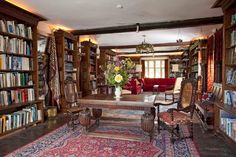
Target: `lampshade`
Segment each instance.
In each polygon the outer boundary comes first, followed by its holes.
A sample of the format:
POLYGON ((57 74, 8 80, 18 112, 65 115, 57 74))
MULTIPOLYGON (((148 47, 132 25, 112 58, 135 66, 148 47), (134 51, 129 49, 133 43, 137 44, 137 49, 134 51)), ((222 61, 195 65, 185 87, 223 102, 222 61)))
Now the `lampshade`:
POLYGON ((172 64, 172 72, 178 72, 179 70, 179 65, 177 64, 172 64))
POLYGON ((136 64, 136 72, 142 72, 142 65, 140 64, 136 64))

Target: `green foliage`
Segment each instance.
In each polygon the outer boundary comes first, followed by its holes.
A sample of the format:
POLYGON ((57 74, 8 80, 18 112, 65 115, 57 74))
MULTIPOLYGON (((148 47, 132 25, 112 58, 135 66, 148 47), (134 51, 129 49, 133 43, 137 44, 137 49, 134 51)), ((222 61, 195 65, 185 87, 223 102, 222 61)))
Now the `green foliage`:
POLYGON ((129 78, 129 76, 128 71, 133 70, 135 67, 135 63, 132 62, 130 58, 127 58, 124 60, 119 61, 119 60, 112 63, 108 64, 105 72, 106 79, 109 85, 113 85, 117 87, 120 86, 120 87, 124 86, 127 82, 129 78))

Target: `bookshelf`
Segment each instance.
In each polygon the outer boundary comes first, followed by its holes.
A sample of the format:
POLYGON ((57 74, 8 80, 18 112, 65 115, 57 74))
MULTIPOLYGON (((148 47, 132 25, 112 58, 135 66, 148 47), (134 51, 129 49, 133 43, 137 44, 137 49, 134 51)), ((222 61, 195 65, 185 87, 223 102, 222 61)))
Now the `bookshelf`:
POLYGON ((79 66, 80 62, 79 57, 79 49, 77 43, 77 38, 73 35, 72 34, 62 30, 56 30, 58 31, 54 32, 55 36, 57 53, 58 61, 58 65, 60 81, 60 89, 61 97, 60 102, 62 111, 65 111, 69 107, 66 102, 65 99, 64 88, 65 90, 65 81, 67 77, 68 76, 72 77, 75 83, 76 83, 77 91, 80 91, 79 76, 79 66))
POLYGON ((223 55, 223 70, 222 75, 223 73, 223 79, 222 84, 223 82, 224 98, 224 102, 216 105, 215 123, 215 127, 217 131, 218 131, 227 139, 236 146, 236 89, 235 77, 236 69, 236 51, 235 47, 236 43, 236 2, 234 1, 227 1, 223 0, 223 2, 216 2, 213 7, 222 7, 224 14, 224 23, 223 32, 224 36, 223 55))
POLYGON ((192 42, 189 48, 189 56, 190 60, 189 62, 190 70, 189 68, 190 76, 191 77, 196 79, 198 76, 202 76, 202 69, 201 65, 206 64, 207 64, 206 53, 206 47, 207 41, 205 40, 197 40, 192 42))
POLYGON ((1 1, 0 4, 0 137, 13 132, 19 129, 25 128, 44 121, 44 112, 42 101, 37 100, 39 96, 38 91, 38 76, 37 69, 38 71, 37 44, 37 25, 39 21, 45 20, 43 18, 24 10, 5 1, 1 1))
POLYGON ((174 57, 170 57, 169 66, 170 67, 169 70, 170 68, 169 73, 169 77, 183 77, 184 75, 184 71, 186 67, 186 60, 187 62, 186 58, 184 61, 182 58, 182 56, 178 56, 174 57))
POLYGON ((45 95, 44 87, 45 85, 45 80, 43 68, 44 68, 46 60, 46 53, 45 55, 47 41, 47 37, 43 35, 39 34, 38 35, 38 40, 37 44, 38 54, 38 85, 39 95, 39 99, 44 99, 45 95))
POLYGON ((82 53, 85 54, 81 59, 81 68, 80 66, 81 77, 80 82, 81 86, 82 96, 90 95, 91 94, 95 94, 97 90, 97 57, 96 53, 97 45, 89 41, 85 41, 81 42, 82 49, 82 53))
POLYGON ((115 54, 116 53, 111 50, 107 49, 102 49, 100 53, 100 56, 98 60, 97 58, 97 84, 100 85, 106 85, 106 79, 105 81, 104 71, 106 67, 109 62, 113 62, 114 60, 115 54))

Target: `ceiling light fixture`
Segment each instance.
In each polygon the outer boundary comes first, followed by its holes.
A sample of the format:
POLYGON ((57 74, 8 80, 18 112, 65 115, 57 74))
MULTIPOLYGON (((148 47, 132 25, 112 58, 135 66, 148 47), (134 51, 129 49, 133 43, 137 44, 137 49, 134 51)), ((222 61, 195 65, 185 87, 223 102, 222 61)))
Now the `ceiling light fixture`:
POLYGON ((154 53, 154 49, 153 45, 145 42, 145 39, 146 35, 143 35, 144 39, 144 40, 141 44, 136 47, 136 53, 154 53))

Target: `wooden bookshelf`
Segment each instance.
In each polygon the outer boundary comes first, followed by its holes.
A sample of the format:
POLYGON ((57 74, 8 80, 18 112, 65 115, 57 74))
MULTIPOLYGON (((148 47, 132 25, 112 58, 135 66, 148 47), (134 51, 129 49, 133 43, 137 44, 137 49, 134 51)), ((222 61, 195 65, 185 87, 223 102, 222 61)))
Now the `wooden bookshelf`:
POLYGON ((97 61, 97 82, 99 86, 101 85, 105 85, 106 83, 105 78, 104 71, 109 62, 113 62, 115 56, 115 52, 111 51, 113 50, 107 49, 102 49, 100 52, 100 56, 98 60, 97 61))
POLYGON ((219 104, 216 104, 215 109, 215 129, 219 131, 225 138, 235 145, 236 145, 236 138, 232 137, 236 134, 236 129, 232 127, 233 128, 229 128, 230 125, 236 124, 236 123, 231 121, 236 118, 236 102, 235 104, 236 96, 236 82, 235 84, 236 75, 234 78, 234 73, 236 73, 236 48, 235 50, 236 40, 234 33, 236 36, 236 3, 235 1, 231 1, 223 0, 222 2, 218 1, 215 3, 214 7, 221 7, 224 13, 224 23, 223 32, 224 36, 223 55, 223 73, 222 71, 223 76, 223 80, 222 82, 224 94, 224 102, 219 104))
POLYGON ((56 40, 56 46, 58 58, 59 71, 60 83, 60 91, 61 95, 60 102, 61 108, 63 112, 69 107, 66 102, 65 100, 65 96, 64 92, 65 86, 64 82, 65 82, 67 76, 68 76, 72 77, 75 83, 76 83, 77 91, 80 91, 79 76, 79 67, 80 63, 78 47, 77 42, 77 38, 73 35, 72 34, 62 30, 56 30, 58 31, 54 32, 56 40))
MULTIPOLYGON (((46 48, 48 37, 40 34, 38 34, 38 51, 37 49, 38 55, 38 80, 39 98, 42 100, 44 100, 46 94, 44 89, 45 87, 45 80, 46 82, 44 67, 48 61, 48 57, 45 52, 46 52, 46 48)), ((45 105, 48 106, 50 104, 45 105)), ((45 104, 45 102, 43 103, 45 104)))
POLYGON ((37 26, 39 21, 46 20, 38 15, 33 14, 14 5, 8 2, 4 1, 0 1, 0 23, 1 27, 0 32, 0 42, 4 44, 0 46, 0 79, 1 84, 0 93, 0 136, 4 136, 15 131, 44 121, 44 110, 42 102, 38 100, 38 78, 37 67, 38 69, 37 60, 37 26), (25 120, 20 122, 17 126, 13 126, 12 121, 18 121, 18 117, 25 120), (32 122, 24 123, 28 115, 32 118, 32 122), (13 117, 10 119, 4 118, 6 117, 13 117), (20 44, 21 48, 16 46, 20 44), (10 41, 12 45, 8 45, 10 41))
POLYGON ((97 54, 96 56, 97 45, 89 41, 85 41, 81 42, 82 49, 82 53, 85 54, 85 55, 81 57, 81 65, 80 69, 81 77, 80 82, 81 86, 82 96, 84 96, 96 93, 97 89, 97 54))
POLYGON ((189 70, 189 76, 193 78, 197 78, 198 76, 202 76, 202 74, 201 63, 206 64, 206 40, 195 40, 197 41, 192 41, 189 48, 189 65, 190 69, 189 70))

